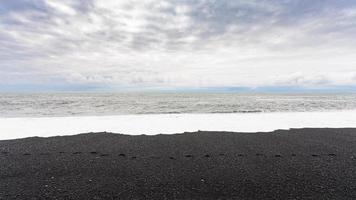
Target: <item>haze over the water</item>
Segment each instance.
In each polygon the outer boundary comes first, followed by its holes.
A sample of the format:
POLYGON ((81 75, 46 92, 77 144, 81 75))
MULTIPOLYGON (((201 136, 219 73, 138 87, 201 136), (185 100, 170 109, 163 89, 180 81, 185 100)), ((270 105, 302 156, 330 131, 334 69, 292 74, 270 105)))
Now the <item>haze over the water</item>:
POLYGON ((356 79, 356 2, 348 0, 297 0, 271 0, 267 1, 247 0, 128 0, 67 0, 63 1, 51 0, 3 0, 0 4, 0 91, 99 91, 161 89, 242 88, 253 89, 257 88, 278 90, 282 88, 287 91, 292 88, 297 88, 302 90, 355 91, 356 79))

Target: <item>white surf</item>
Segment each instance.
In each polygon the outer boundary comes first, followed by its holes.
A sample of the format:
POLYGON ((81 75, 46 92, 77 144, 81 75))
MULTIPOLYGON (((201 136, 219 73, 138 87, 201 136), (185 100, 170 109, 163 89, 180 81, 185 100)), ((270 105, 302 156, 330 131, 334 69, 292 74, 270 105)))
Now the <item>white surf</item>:
POLYGON ((198 130, 213 131, 255 132, 267 132, 279 129, 304 128, 337 128, 356 127, 356 109, 349 111, 319 112, 264 113, 237 114, 167 114, 135 115, 97 116, 73 117, 50 117, 28 118, 0 118, 0 140, 21 138, 37 136, 44 137, 63 135, 70 135, 91 132, 110 132, 134 135, 139 135, 144 134, 148 135, 163 134, 169 134, 198 131, 198 130))

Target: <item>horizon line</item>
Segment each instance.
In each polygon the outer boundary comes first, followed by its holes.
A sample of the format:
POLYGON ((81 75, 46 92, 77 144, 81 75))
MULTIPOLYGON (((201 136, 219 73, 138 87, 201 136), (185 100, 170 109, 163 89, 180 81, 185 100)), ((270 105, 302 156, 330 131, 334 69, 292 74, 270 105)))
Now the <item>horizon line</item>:
POLYGON ((72 93, 104 93, 137 92, 160 92, 164 93, 175 92, 200 92, 207 93, 211 92, 242 93, 356 93, 356 85, 349 85, 327 86, 271 86, 249 87, 228 86, 224 87, 146 87, 115 87, 84 85, 53 85, 49 86, 37 85, 8 85, 4 87, 0 85, 0 93, 41 93, 45 92, 52 93, 66 93, 64 92, 72 93))

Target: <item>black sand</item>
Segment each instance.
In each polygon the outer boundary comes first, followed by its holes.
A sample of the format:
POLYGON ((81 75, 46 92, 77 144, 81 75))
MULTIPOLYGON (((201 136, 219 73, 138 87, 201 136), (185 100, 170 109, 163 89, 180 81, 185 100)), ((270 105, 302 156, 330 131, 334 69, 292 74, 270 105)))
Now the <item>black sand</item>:
POLYGON ((105 133, 84 134, 73 136, 45 138, 31 138, 7 141, 0 141, 0 199, 356 199, 356 129, 299 129, 301 130, 279 131, 271 133, 247 133, 203 132, 172 135, 142 136, 129 136, 105 133))

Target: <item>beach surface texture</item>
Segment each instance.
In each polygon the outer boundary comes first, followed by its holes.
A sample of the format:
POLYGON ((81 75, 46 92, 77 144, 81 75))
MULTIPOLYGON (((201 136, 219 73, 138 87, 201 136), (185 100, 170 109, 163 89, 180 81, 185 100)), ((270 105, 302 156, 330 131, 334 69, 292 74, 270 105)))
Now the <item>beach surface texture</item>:
POLYGON ((92 133, 69 136, 44 138, 36 137, 21 139, 0 141, 0 199, 141 199, 356 199, 356 129, 293 129, 262 133, 204 132, 196 132, 180 134, 147 136, 147 135, 132 136, 108 133, 92 133))

